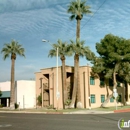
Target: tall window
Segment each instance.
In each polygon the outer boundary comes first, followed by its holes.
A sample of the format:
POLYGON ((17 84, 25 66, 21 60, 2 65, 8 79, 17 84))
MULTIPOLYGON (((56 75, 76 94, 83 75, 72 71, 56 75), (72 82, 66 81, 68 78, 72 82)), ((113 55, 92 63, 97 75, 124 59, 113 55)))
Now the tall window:
POLYGON ((118 102, 122 102, 122 98, 121 94, 119 94, 118 101, 118 102))
POLYGON ((96 102, 95 99, 95 95, 93 93, 91 96, 91 103, 95 103, 96 102))
POLYGON ((117 87, 121 87, 120 84, 120 82, 117 82, 117 87))
POLYGON ((94 77, 91 76, 90 79, 90 85, 95 85, 95 81, 94 77))
POLYGON ((104 86, 105 84, 104 80, 106 80, 104 78, 100 78, 100 86, 104 86))
POLYGON ((110 99, 110 102, 114 102, 114 100, 112 96, 110 99))
POLYGON ((105 100, 105 95, 101 95, 101 102, 102 104, 105 100))
POLYGON ((111 79, 109 79, 109 86, 112 87, 113 85, 113 80, 111 79))

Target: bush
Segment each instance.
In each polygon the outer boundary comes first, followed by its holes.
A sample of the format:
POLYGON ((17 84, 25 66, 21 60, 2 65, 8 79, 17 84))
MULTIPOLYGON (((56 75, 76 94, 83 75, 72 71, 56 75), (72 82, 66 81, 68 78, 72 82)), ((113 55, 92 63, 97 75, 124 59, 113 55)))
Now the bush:
POLYGON ((65 103, 66 106, 69 106, 71 102, 70 98, 69 100, 68 98, 65 103))
POLYGON ((15 105, 14 103, 15 109, 19 108, 19 104, 15 103, 15 105))
POLYGON ((53 109, 54 108, 53 105, 50 105, 46 108, 49 109, 53 109))
POLYGON ((42 104, 42 94, 41 94, 37 97, 38 103, 38 105, 41 106, 42 104))
POLYGON ((3 104, 1 104, 0 107, 1 109, 3 106, 3 104))

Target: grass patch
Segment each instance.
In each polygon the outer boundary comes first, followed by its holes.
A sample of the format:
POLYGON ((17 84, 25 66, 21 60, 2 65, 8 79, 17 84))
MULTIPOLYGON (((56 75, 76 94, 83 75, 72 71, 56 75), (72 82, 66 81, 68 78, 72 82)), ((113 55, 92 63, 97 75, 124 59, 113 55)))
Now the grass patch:
POLYGON ((73 109, 63 109, 59 110, 53 109, 45 109, 39 108, 41 109, 25 109, 26 111, 35 112, 70 112, 82 110, 88 110, 86 109, 75 109, 77 108, 73 109))
MULTIPOLYGON (((94 108, 91 110, 104 111, 112 111, 116 110, 116 109, 115 105, 114 107, 108 107, 98 108, 94 108)), ((127 109, 130 108, 130 106, 117 106, 117 110, 127 109)))

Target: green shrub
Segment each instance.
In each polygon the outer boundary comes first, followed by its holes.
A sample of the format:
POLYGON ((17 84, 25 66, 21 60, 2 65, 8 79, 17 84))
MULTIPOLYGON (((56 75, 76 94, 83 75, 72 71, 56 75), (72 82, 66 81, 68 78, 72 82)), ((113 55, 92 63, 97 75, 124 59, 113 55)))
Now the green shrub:
POLYGON ((49 109, 53 109, 54 108, 53 105, 50 105, 46 108, 49 109))
POLYGON ((69 106, 71 102, 70 98, 69 100, 68 98, 65 103, 66 106, 69 106))
POLYGON ((2 104, 0 104, 0 108, 1 108, 5 105, 2 104))
POLYGON ((15 103, 14 105, 16 110, 17 109, 19 108, 19 104, 15 103))
POLYGON ((40 93, 41 94, 37 97, 38 105, 41 106, 42 104, 42 94, 40 93))

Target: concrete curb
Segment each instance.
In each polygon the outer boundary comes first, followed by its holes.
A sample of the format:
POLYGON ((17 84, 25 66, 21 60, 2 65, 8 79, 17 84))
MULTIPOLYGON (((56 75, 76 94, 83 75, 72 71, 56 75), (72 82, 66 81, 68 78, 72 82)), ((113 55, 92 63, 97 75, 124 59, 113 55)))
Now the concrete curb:
POLYGON ((121 113, 126 112, 130 112, 130 108, 128 109, 118 110, 114 110, 114 113, 121 113))
POLYGON ((117 113, 130 112, 130 108, 126 109, 119 110, 109 111, 105 111, 91 110, 80 110, 68 112, 59 112, 53 111, 55 112, 51 111, 53 112, 44 112, 32 111, 28 111, 24 110, 24 111, 21 110, 17 111, 9 110, 5 111, 7 110, 3 111, 5 110, 1 111, 0 109, 0 113, 26 113, 30 114, 28 113, 33 114, 104 114, 117 113))
POLYGON ((104 114, 115 113, 112 111, 107 112, 101 111, 81 111, 67 112, 36 112, 22 111, 0 111, 0 113, 20 113, 33 114, 104 114))

